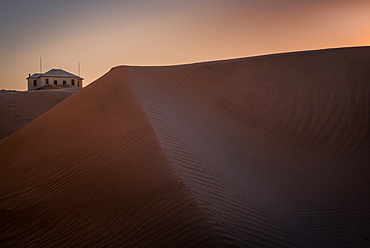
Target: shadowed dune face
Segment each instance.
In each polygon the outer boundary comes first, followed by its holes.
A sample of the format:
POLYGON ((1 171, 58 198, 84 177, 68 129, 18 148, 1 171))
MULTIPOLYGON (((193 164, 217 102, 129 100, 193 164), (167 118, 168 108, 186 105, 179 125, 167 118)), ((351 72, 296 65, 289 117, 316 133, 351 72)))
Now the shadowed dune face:
POLYGON ((79 93, 72 96, 17 132, 0 141, 0 178, 3 184, 0 190, 1 231, 0 244, 7 246, 44 246, 175 247, 183 246, 290 247, 366 247, 369 243, 370 141, 370 48, 348 48, 266 56, 260 57, 168 67, 117 67, 79 93))
POLYGON ((185 179, 189 188, 220 235, 234 245, 253 244, 256 239, 256 244, 270 246, 338 246, 365 245, 368 228, 369 212, 366 208, 369 203, 368 194, 370 131, 369 106, 370 86, 370 48, 321 51, 271 56, 177 67, 149 68, 130 68, 131 82, 136 86, 138 94, 163 146, 174 166, 185 179))
POLYGON ((80 89, 72 89, 68 90, 37 91, 15 92, 0 91, 0 139, 4 138, 27 124, 34 119, 41 115, 54 106, 80 89))

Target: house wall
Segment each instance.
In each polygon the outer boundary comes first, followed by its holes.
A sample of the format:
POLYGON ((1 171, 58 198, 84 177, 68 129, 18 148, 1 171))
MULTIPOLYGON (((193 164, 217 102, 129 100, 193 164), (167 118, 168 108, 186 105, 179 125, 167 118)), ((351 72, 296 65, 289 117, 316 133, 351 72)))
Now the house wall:
POLYGON ((77 88, 82 87, 82 79, 67 77, 62 77, 42 76, 38 78, 29 78, 28 81, 28 90, 31 90, 39 88, 41 86, 46 85, 47 78, 49 81, 49 85, 53 85, 59 87, 73 88, 77 88), (33 81, 33 80, 37 80, 37 86, 34 86, 33 81), (74 85, 72 85, 72 80, 74 80, 74 85), (57 84, 54 84, 55 79, 57 82, 57 84), (66 81, 66 83, 64 86, 63 81, 66 81))
POLYGON ((37 88, 41 86, 40 82, 38 78, 28 78, 28 90, 36 89, 37 88), (36 80, 37 80, 37 86, 34 86, 33 81, 36 80))

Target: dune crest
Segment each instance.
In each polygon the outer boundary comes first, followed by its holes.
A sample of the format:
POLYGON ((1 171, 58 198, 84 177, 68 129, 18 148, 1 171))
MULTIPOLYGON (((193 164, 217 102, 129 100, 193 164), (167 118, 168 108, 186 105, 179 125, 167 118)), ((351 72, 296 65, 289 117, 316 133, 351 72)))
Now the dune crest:
POLYGON ((241 59, 165 67, 116 67, 79 93, 70 97, 17 132, 0 141, 0 178, 4 185, 0 190, 1 233, 0 245, 16 247, 95 246, 120 247, 363 247, 369 246, 370 200, 370 167, 370 48, 365 47, 282 54, 241 59))

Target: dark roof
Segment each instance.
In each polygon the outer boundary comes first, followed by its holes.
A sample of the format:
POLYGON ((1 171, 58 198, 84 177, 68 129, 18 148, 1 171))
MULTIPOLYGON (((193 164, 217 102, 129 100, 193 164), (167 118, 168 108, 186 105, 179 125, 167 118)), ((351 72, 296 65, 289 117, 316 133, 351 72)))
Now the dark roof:
POLYGON ((81 78, 78 76, 68 72, 61 69, 52 69, 42 75, 42 76, 46 76, 63 77, 70 77, 81 78))
POLYGON ((84 79, 78 76, 68 72, 61 69, 52 69, 47 72, 43 74, 37 73, 36 73, 28 77, 31 78, 38 78, 42 76, 59 77, 67 77, 84 79))
POLYGON ((44 74, 36 73, 28 77, 31 78, 37 78, 43 75, 44 74))

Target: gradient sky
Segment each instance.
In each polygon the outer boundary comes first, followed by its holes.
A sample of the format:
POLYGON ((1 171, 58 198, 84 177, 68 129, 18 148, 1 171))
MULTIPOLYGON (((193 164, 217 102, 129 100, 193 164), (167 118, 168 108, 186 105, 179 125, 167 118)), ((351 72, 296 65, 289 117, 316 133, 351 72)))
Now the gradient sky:
POLYGON ((168 65, 251 56, 264 54, 337 47, 370 45, 370 0, 146 0, 67 0, 61 1, 39 0, 3 0, 0 9, 0 53, 2 57, 0 64, 0 89, 27 90, 26 79, 29 73, 39 72, 39 57, 43 59, 43 72, 53 68, 61 68, 73 73, 78 74, 78 62, 81 62, 81 76, 85 78, 84 87, 117 65, 168 65))

